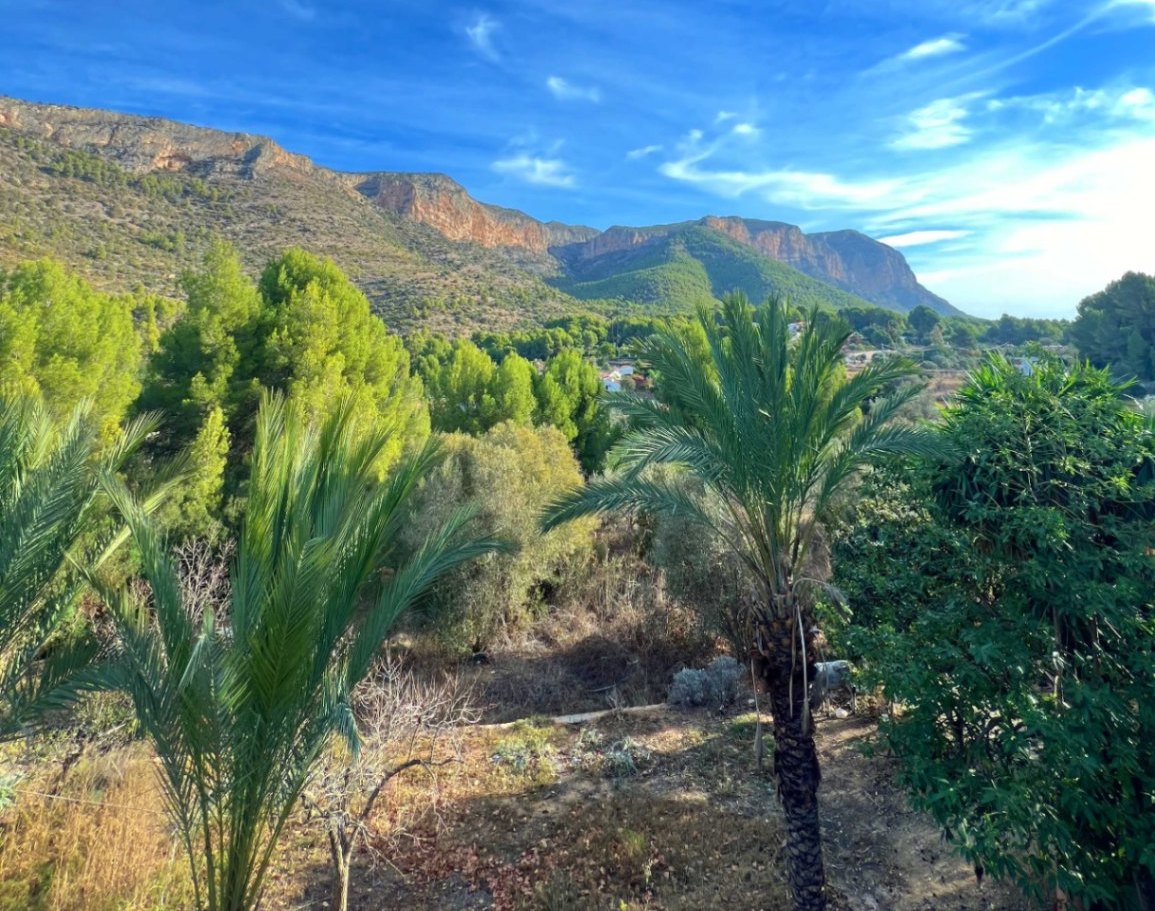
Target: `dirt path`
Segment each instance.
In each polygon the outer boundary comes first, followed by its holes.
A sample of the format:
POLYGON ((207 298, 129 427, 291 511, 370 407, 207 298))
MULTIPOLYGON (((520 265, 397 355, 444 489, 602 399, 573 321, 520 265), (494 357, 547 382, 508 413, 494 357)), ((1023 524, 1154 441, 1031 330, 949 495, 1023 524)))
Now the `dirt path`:
POLYGON ((893 767, 884 757, 866 758, 856 746, 873 734, 873 727, 866 719, 852 718, 825 722, 820 729, 820 753, 824 777, 820 794, 829 878, 835 889, 843 894, 848 911, 1012 911, 1025 911, 1028 907, 1014 891, 988 882, 979 887, 972 869, 943 842, 931 820, 910 808, 905 796, 894 785, 893 767))

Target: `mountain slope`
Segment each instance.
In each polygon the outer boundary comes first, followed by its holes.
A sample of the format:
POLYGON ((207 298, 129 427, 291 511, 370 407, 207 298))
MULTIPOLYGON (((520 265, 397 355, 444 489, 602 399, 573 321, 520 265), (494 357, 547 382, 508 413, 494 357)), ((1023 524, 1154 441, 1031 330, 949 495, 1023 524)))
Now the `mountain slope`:
POLYGON ((577 258, 569 263, 569 275, 556 284, 577 298, 616 298, 633 301, 659 312, 679 312, 736 290, 744 292, 753 302, 780 295, 801 308, 816 306, 835 309, 869 305, 865 300, 812 278, 783 263, 771 259, 717 231, 698 223, 647 238, 644 243, 585 259, 577 258))
POLYGON ((0 265, 47 254, 62 259, 103 287, 121 291, 140 284, 156 292, 173 296, 180 271, 195 264, 209 237, 219 233, 234 242, 253 271, 290 244, 332 256, 364 290, 390 325, 403 329, 418 323, 455 332, 531 322, 573 311, 576 301, 541 280, 558 267, 545 253, 512 257, 477 244, 452 242, 430 227, 392 214, 356 190, 353 176, 329 171, 260 137, 226 133, 162 120, 0 99, 0 265))
POLYGON ((870 302, 905 311, 922 302, 943 313, 958 312, 919 285, 900 253, 853 231, 808 236, 786 223, 710 217, 676 225, 599 230, 537 220, 524 213, 481 203, 446 175, 385 172, 354 174, 331 171, 262 137, 214 130, 152 118, 0 98, 0 265, 24 258, 53 254, 112 290, 143 284, 158 293, 175 294, 179 272, 195 263, 209 238, 217 233, 233 241, 254 271, 286 246, 299 245, 332 257, 367 293, 388 323, 402 330, 418 324, 453 332, 534 322, 582 308, 678 311, 739 288, 756 300, 777 292, 801 305, 850 306, 870 302))
POLYGON ((865 302, 906 312, 921 304, 945 315, 959 315, 958 309, 920 285, 901 253, 856 231, 841 231, 807 235, 796 226, 783 223, 731 217, 708 216, 698 221, 642 228, 614 227, 589 240, 551 250, 567 264, 571 281, 557 282, 561 288, 578 288, 573 293, 583 297, 578 284, 603 261, 602 272, 628 258, 630 250, 640 255, 648 246, 665 244, 668 238, 694 237, 701 248, 708 233, 715 239, 708 245, 714 273, 732 277, 713 284, 725 288, 740 287, 757 300, 762 296, 750 290, 764 280, 783 294, 811 299, 816 290, 811 282, 798 282, 797 271, 822 284, 847 293, 843 296, 816 291, 834 307, 855 306, 865 302), (744 282, 737 279, 740 275, 748 276, 744 282), (763 277, 756 279, 750 273, 758 273, 763 277))

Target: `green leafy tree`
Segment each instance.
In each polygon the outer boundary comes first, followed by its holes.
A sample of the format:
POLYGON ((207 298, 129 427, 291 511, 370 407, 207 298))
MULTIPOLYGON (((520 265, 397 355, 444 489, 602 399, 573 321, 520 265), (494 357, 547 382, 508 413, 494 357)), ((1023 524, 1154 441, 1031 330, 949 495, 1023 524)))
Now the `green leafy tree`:
POLYGON ((188 534, 220 522, 222 504, 241 493, 247 457, 252 448, 255 412, 263 390, 279 391, 311 415, 321 416, 348 398, 358 421, 390 431, 378 470, 385 473, 407 447, 421 441, 429 433, 429 417, 420 379, 410 375, 409 353, 372 313, 368 301, 331 261, 294 249, 268 264, 257 287, 245 274, 235 250, 220 242, 209 248, 201 268, 182 277, 188 303, 185 316, 162 334, 159 353, 153 358, 138 407, 165 413, 166 431, 153 448, 163 454, 192 450, 199 461, 194 480, 166 515, 188 534), (215 482, 221 446, 229 446, 222 483, 215 482))
POLYGON ((907 323, 920 342, 927 343, 934 329, 939 326, 941 319, 939 314, 925 305, 918 305, 909 312, 906 317, 907 323))
POLYGON ((495 411, 492 421, 493 425, 505 422, 511 422, 517 424, 526 424, 531 422, 536 405, 533 385, 536 374, 531 363, 517 354, 509 354, 499 365, 494 381, 493 397, 495 404, 495 411))
POLYGON ((357 730, 349 694, 365 676, 396 620, 449 571, 498 547, 492 539, 457 539, 470 514, 459 511, 430 533, 407 559, 399 559, 396 547, 414 490, 438 458, 434 446, 401 460, 386 483, 377 482, 377 466, 393 445, 389 429, 360 422, 355 399, 339 403, 318 423, 308 423, 297 408, 270 398, 258 412, 249 496, 233 562, 228 604, 196 606, 188 601, 162 535, 113 481, 106 485, 127 519, 151 593, 151 606, 130 589, 106 593, 120 628, 124 653, 107 673, 105 684, 125 689, 133 699, 141 730, 155 747, 170 813, 190 860, 198 907, 213 911, 251 911, 259 905, 273 854, 285 824, 327 743, 339 734, 356 750, 357 730))
POLYGON ((584 520, 542 535, 532 519, 547 503, 582 485, 581 469, 563 434, 555 428, 504 423, 477 437, 456 434, 443 438, 446 457, 417 498, 410 534, 421 536, 461 507, 475 511, 474 527, 485 534, 503 537, 517 545, 514 553, 492 556, 454 571, 436 590, 427 615, 439 636, 458 649, 483 649, 500 636, 521 630, 543 609, 542 592, 557 587, 591 549, 594 520, 584 520))
POLYGON ((156 424, 149 421, 135 421, 113 445, 103 444, 90 404, 80 404, 60 427, 35 396, 0 397, 0 741, 16 735, 47 706, 53 705, 73 694, 78 675, 96 654, 88 638, 59 635, 74 617, 84 588, 73 562, 98 567, 123 541, 114 534, 103 533, 100 520, 105 502, 99 493, 98 474, 116 471, 156 424))
POLYGON ((255 357, 259 368, 253 379, 265 388, 285 391, 291 401, 301 404, 310 415, 324 415, 339 401, 350 400, 358 420, 389 431, 387 445, 382 449, 379 469, 383 471, 398 460, 405 447, 429 434, 429 417, 421 381, 410 374, 410 358, 399 337, 389 334, 382 321, 372 313, 369 302, 332 261, 298 250, 290 250, 266 266, 259 283, 265 308, 268 330, 255 357))
POLYGON ((1155 276, 1134 272, 1128 272, 1118 280, 1111 283, 1103 290, 1084 299, 1078 306, 1078 315, 1070 329, 1071 338, 1081 355, 1098 367, 1109 367, 1119 376, 1133 376, 1146 384, 1155 380, 1155 276))
POLYGON ((142 410, 156 410, 166 415, 165 449, 178 452, 194 438, 211 410, 219 407, 228 419, 238 412, 240 403, 252 394, 248 381, 262 322, 262 302, 252 281, 245 275, 237 252, 225 242, 215 241, 207 251, 200 269, 183 274, 181 284, 187 300, 184 316, 160 335, 158 352, 151 359, 138 406, 142 410))
POLYGON ((917 388, 878 398, 912 372, 910 366, 896 359, 870 365, 847 381, 840 352, 851 330, 843 323, 809 313, 805 330, 792 342, 785 305, 774 300, 755 311, 740 294, 726 298, 720 313, 701 312, 698 320, 707 342, 708 357, 701 358, 682 332, 661 331, 643 346, 643 360, 659 372, 673 406, 626 394, 615 403, 634 423, 612 453, 622 473, 595 481, 559 501, 546 516, 547 529, 581 515, 615 509, 633 509, 691 517, 724 539, 748 569, 757 589, 749 641, 769 691, 774 730, 776 787, 786 815, 786 868, 796 910, 805 911, 827 907, 817 797, 820 776, 807 690, 818 650, 814 579, 809 575, 811 548, 833 500, 860 469, 884 454, 928 452, 933 446, 926 433, 889 422, 917 388), (683 489, 643 474, 650 465, 681 465, 723 506, 720 516, 705 509, 683 489))
POLYGON ((944 415, 948 457, 911 476, 906 493, 914 492, 914 516, 875 514, 874 579, 886 579, 893 589, 879 593, 902 607, 856 637, 887 697, 904 706, 881 727, 918 805, 931 812, 965 855, 992 875, 1009 878, 1039 899, 1068 901, 1093 911, 1155 909, 1155 715, 1155 564, 1155 441, 1149 423, 1133 409, 1104 371, 1040 358, 1029 377, 1001 358, 992 358, 971 380, 944 415))
POLYGON ((538 421, 558 428, 572 444, 585 470, 594 471, 600 468, 613 438, 613 430, 602 402, 603 385, 596 367, 583 359, 577 350, 567 349, 550 360, 543 374, 539 377, 535 387, 538 421))
POLYGON ((0 387, 41 394, 49 410, 65 418, 83 400, 92 399, 92 412, 106 440, 112 437, 140 390, 141 340, 134 327, 132 299, 99 293, 55 261, 44 260, 22 264, 6 274, 0 272, 0 387))

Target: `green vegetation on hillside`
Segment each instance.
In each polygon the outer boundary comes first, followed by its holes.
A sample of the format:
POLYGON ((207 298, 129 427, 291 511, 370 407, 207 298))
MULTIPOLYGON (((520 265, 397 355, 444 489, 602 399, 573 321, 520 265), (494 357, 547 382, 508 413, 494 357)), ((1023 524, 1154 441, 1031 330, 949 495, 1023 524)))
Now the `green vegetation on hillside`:
POLYGON ((860 298, 810 277, 704 226, 689 226, 625 251, 604 255, 586 264, 575 264, 569 277, 557 280, 559 287, 581 299, 619 299, 634 302, 650 313, 691 313, 698 304, 714 302, 726 294, 739 290, 754 301, 776 296, 787 298, 793 306, 803 309, 814 307, 829 309, 872 306, 860 298))
POLYGON ((214 238, 226 238, 240 250, 246 272, 254 275, 268 260, 295 245, 333 258, 372 300, 374 309, 392 326, 405 329, 419 324, 459 334, 479 328, 504 328, 562 315, 573 300, 543 281, 546 266, 473 245, 450 242, 432 229, 390 215, 322 171, 288 179, 274 174, 239 176, 236 161, 200 176, 178 171, 134 174, 97 152, 69 149, 0 126, 0 267, 39 257, 51 256, 82 272, 98 288, 120 293, 142 287, 168 297, 179 294, 179 276, 197 263, 214 238))

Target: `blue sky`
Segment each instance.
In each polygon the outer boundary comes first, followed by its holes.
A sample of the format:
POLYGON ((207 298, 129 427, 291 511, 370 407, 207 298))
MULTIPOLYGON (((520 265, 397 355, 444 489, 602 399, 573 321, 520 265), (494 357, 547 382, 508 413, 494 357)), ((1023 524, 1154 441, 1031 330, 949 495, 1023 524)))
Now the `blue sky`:
POLYGON ((732 0, 524 0, 473 4, 370 0, 0 0, 5 45, 0 56, 0 94, 148 114, 265 135, 330 167, 348 170, 414 170, 447 172, 482 200, 525 210, 536 217, 590 225, 653 224, 722 213, 789 221, 809 231, 856 228, 901 248, 926 285, 970 313, 1071 316, 1079 299, 1130 269, 1155 270, 1155 0, 791 0, 761 3, 732 0))

